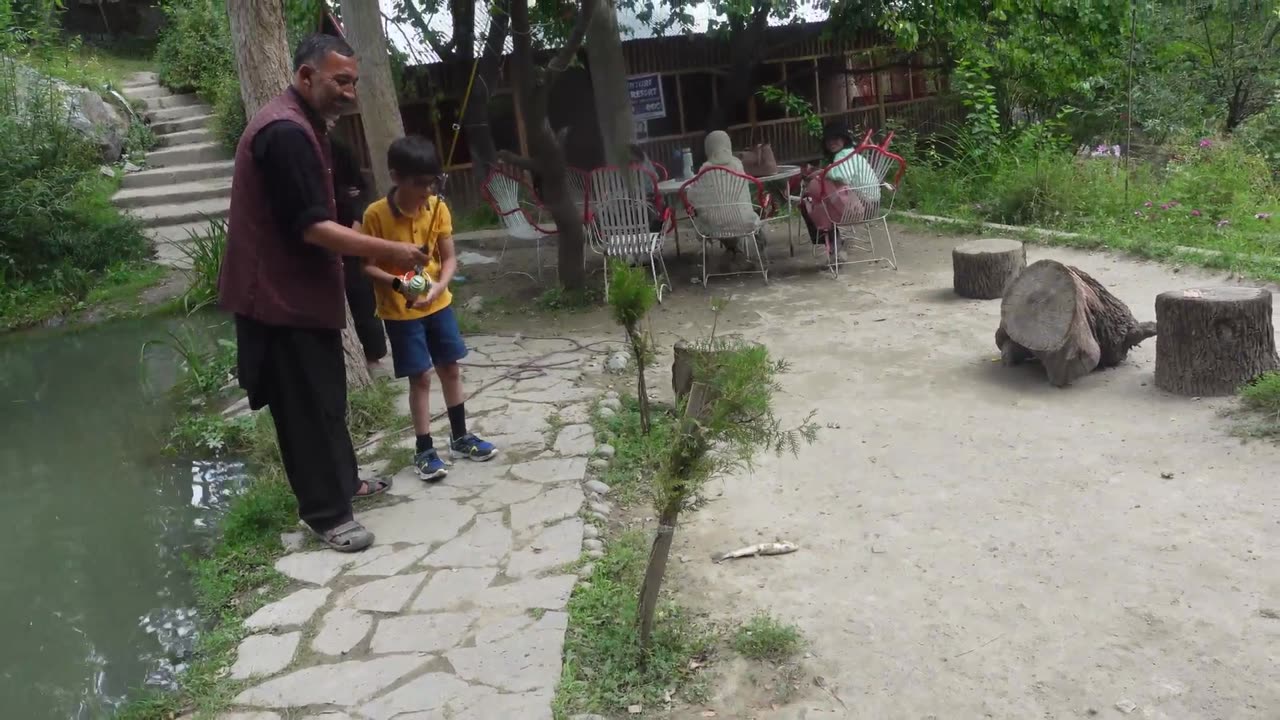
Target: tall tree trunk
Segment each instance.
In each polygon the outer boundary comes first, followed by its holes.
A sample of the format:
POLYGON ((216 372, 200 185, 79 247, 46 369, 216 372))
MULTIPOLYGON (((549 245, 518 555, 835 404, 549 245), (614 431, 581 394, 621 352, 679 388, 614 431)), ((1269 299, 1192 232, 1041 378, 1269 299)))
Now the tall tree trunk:
POLYGON ((365 0, 341 0, 341 8, 345 34, 360 60, 361 78, 359 97, 361 120, 373 170, 375 185, 380 197, 390 190, 391 180, 387 163, 387 150, 394 140, 404 135, 404 128, 390 66, 390 58, 387 41, 383 28, 381 12, 378 3, 365 0))
POLYGON ((235 60, 246 117, 250 118, 264 105, 285 89, 290 80, 290 55, 287 43, 282 3, 276 2, 260 2, 253 0, 227 0, 226 4, 235 56, 235 60))
POLYGON ((586 39, 585 46, 589 67, 592 89, 601 139, 607 164, 622 167, 630 162, 629 146, 636 141, 635 125, 626 78, 627 72, 615 8, 611 0, 591 0, 597 4, 586 39))
POLYGON ((496 0, 493 6, 496 12, 491 17, 489 29, 478 65, 471 97, 464 114, 463 123, 466 130, 473 172, 478 182, 483 182, 497 160, 498 151, 489 121, 490 89, 497 86, 501 64, 509 29, 509 0, 496 0))
POLYGON ((514 37, 514 69, 518 99, 527 125, 530 160, 522 163, 542 176, 542 200, 550 211, 558 229, 558 258, 560 283, 565 290, 582 290, 585 286, 584 250, 586 241, 581 214, 574 204, 568 187, 567 166, 563 150, 557 141, 548 121, 551 86, 572 61, 582 42, 596 6, 595 0, 584 0, 569 39, 545 67, 536 65, 533 54, 528 0, 513 0, 511 6, 511 31, 514 37))
MULTIPOLYGON (((226 0, 235 51, 235 61, 247 118, 251 118, 264 105, 282 91, 290 82, 290 58, 281 3, 252 0, 226 0)), ((371 379, 364 361, 353 362, 352 358, 363 359, 363 349, 356 334, 349 306, 346 310, 346 330, 342 332, 348 388, 357 388, 370 385, 371 379)))
POLYGON ((752 91, 752 77, 764 54, 764 41, 772 3, 756 0, 750 15, 730 19, 730 72, 722 91, 717 94, 707 122, 708 130, 727 130, 731 122, 731 114, 737 106, 748 99, 752 91))

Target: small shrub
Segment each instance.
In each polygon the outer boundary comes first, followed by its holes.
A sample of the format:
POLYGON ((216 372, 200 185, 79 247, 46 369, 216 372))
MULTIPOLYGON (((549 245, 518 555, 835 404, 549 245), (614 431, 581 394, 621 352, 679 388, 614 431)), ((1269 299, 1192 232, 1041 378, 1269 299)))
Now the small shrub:
POLYGON ((216 301, 218 292, 218 281, 227 240, 227 223, 221 219, 209 220, 208 228, 202 232, 188 230, 188 241, 180 248, 188 262, 189 268, 184 271, 188 278, 188 288, 182 296, 183 307, 189 313, 193 313, 216 301))
POLYGON ((1270 372, 1263 375, 1254 382, 1241 388, 1239 393, 1241 400, 1246 408, 1268 416, 1273 420, 1280 421, 1280 372, 1270 372))
POLYGON ((738 629, 733 640, 734 650, 749 659, 780 663, 798 654, 803 646, 803 641, 799 630, 794 626, 785 624, 766 613, 758 613, 738 629))

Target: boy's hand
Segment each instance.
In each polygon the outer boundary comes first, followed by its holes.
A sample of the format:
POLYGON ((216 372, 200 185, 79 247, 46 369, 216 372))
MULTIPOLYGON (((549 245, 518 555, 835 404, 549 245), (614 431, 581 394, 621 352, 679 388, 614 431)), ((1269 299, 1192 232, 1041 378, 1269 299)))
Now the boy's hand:
POLYGON ((413 309, 423 309, 428 307, 436 301, 444 291, 445 286, 440 284, 432 284, 426 293, 417 299, 410 302, 413 309))
POLYGON ((420 265, 426 265, 429 259, 427 255, 417 246, 406 243, 387 241, 383 261, 392 266, 410 268, 420 265))

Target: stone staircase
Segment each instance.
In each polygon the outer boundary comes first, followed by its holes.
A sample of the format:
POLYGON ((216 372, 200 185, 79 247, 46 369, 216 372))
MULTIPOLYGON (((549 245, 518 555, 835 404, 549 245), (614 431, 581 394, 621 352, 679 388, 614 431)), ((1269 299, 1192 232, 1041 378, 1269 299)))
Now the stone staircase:
POLYGON ((139 73, 130 77, 123 87, 123 95, 146 105, 145 115, 158 139, 158 146, 146 155, 146 169, 124 175, 119 192, 112 198, 116 205, 142 220, 155 240, 159 263, 184 266, 186 258, 180 249, 191 231, 199 232, 207 228, 209 219, 225 219, 228 213, 233 165, 231 153, 215 138, 212 128, 213 110, 194 95, 176 95, 159 85, 155 73, 139 73))

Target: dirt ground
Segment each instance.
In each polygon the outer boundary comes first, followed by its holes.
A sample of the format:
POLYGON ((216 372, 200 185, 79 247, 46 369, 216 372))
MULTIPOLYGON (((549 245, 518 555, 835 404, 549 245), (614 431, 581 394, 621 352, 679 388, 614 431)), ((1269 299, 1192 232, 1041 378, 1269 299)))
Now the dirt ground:
MULTIPOLYGON (((798 694, 776 710, 758 672, 738 664, 727 669, 711 702, 675 715, 748 720, 1042 718, 1280 719, 1280 618, 1280 447, 1230 437, 1229 400, 1195 400, 1167 395, 1153 386, 1155 340, 1136 349, 1122 367, 1085 377, 1067 390, 1050 387, 1038 367, 1003 368, 993 342, 1000 302, 963 300, 951 292, 950 248, 963 239, 898 230, 899 271, 866 266, 836 279, 816 271, 806 246, 789 259, 784 240, 770 249, 777 265, 767 288, 758 278, 712 280, 711 290, 733 300, 720 326, 761 341, 792 365, 776 404, 783 419, 797 422, 813 409, 825 430, 799 457, 761 457, 754 472, 717 481, 707 489, 709 503, 687 517, 677 533, 670 579, 682 602, 731 623, 764 609, 801 629, 809 645, 798 694), (710 554, 777 538, 801 544, 796 554, 713 565, 710 554)), ((1130 305, 1139 320, 1152 320, 1157 292, 1230 282, 1219 276, 1097 253, 1029 246, 1028 263, 1048 256, 1083 268, 1130 305)), ((652 317, 659 346, 706 333, 709 294, 688 280, 696 271, 685 242, 685 263, 672 263, 678 289, 652 317)), ((611 329, 602 312, 564 318, 574 333, 608 337, 611 329)))

